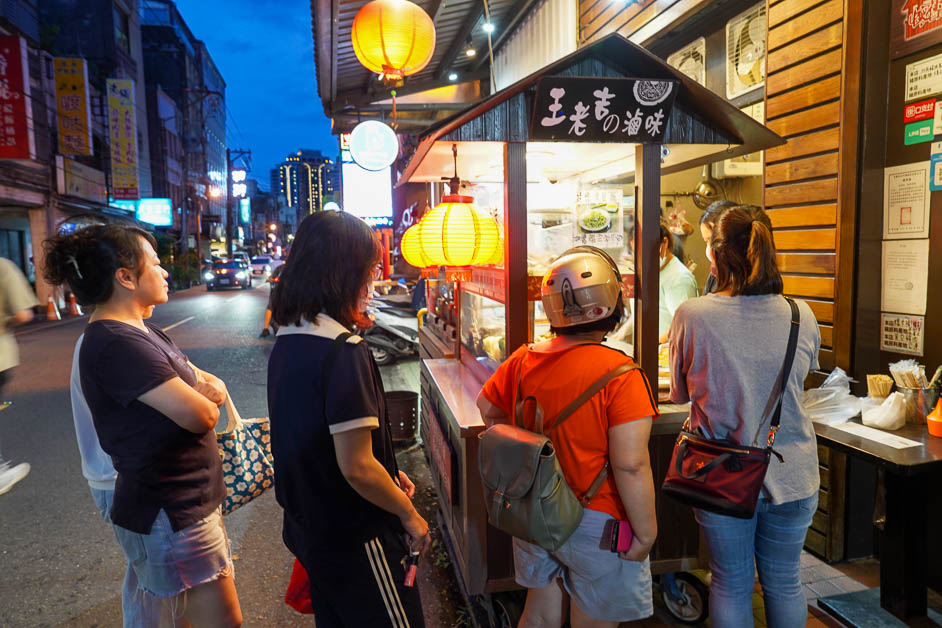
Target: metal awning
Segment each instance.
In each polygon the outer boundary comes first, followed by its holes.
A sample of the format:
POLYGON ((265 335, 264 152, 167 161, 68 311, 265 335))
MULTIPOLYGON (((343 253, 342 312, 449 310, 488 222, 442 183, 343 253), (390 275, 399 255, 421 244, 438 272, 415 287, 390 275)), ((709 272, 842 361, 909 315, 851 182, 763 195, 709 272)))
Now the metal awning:
MULTIPOLYGON (((388 117, 390 104, 376 104, 389 98, 389 91, 375 75, 360 64, 355 55, 351 39, 351 29, 356 13, 370 0, 311 0, 316 79, 325 114, 335 120, 335 129, 352 124, 356 117, 388 117)), ((479 82, 486 93, 489 83, 488 36, 483 27, 486 21, 484 0, 414 0, 432 17, 436 30, 436 47, 431 61, 422 72, 406 78, 404 85, 397 89, 398 98, 460 83, 479 82), (469 44, 476 52, 472 58, 464 54, 469 44), (451 72, 458 75, 455 81, 448 79, 451 72)), ((524 15, 536 5, 535 0, 487 0, 487 12, 495 28, 490 42, 496 51, 524 15)), ((407 126, 425 128, 462 109, 472 100, 439 102, 419 111, 400 110, 400 122, 407 126)))
MULTIPOLYGON (((661 174, 668 174, 700 165, 747 154, 784 144, 785 140, 718 95, 670 66, 664 61, 616 33, 588 45, 432 127, 423 134, 417 150, 400 177, 399 184, 411 181, 429 181, 450 173, 446 170, 434 176, 425 160, 436 161, 439 153, 450 151, 451 142, 528 142, 534 89, 540 79, 547 76, 581 76, 654 79, 672 79, 681 83, 663 141, 669 152, 663 159, 661 174), (445 149, 435 143, 448 144, 445 149)), ((621 156, 629 166, 622 174, 610 169, 604 179, 617 179, 619 174, 632 178, 633 149, 621 156)), ((630 149, 631 144, 615 144, 630 149)))

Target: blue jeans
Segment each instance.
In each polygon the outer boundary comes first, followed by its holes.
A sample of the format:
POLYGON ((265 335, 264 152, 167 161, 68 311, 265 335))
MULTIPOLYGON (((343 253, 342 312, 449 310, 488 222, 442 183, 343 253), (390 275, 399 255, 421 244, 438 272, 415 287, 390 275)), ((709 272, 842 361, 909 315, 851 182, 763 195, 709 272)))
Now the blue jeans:
MULTIPOLYGON (((124 628, 155 628, 160 625, 161 607, 162 601, 149 594, 138 587, 138 579, 129 561, 126 567, 125 577, 122 588, 122 615, 124 628)), ((103 519, 110 524, 109 514, 115 491, 90 488, 91 493, 103 519)))
POLYGON ((805 627, 808 611, 800 579, 800 557, 806 534, 817 506, 817 493, 810 497, 776 505, 765 499, 760 499, 754 516, 749 520, 735 518, 695 509, 696 519, 707 541, 711 556, 710 619, 714 628, 740 628, 753 625, 752 597, 756 569, 763 591, 767 626, 771 628, 805 627))

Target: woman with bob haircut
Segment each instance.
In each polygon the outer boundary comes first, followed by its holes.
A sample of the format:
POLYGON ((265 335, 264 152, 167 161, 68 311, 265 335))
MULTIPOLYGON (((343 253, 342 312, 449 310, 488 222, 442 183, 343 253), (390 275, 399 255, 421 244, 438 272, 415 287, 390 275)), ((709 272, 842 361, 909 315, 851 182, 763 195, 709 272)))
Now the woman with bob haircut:
MULTIPOLYGON (((726 439, 744 445, 764 444, 778 394, 791 323, 790 307, 785 298, 768 218, 760 207, 742 205, 726 209, 717 217, 710 244, 718 292, 680 305, 670 329, 671 390, 674 403, 691 403, 690 426, 711 438, 726 439)), ((745 520, 696 509, 694 513, 707 541, 711 556, 710 619, 718 628, 753 626, 752 597, 756 570, 763 590, 767 625, 773 628, 804 626, 808 610, 799 575, 800 553, 816 507, 819 483, 816 443, 812 422, 802 405, 803 382, 810 371, 817 368, 821 334, 809 305, 799 300, 800 326, 793 366, 785 386, 780 426, 774 445, 785 461, 771 460, 754 516, 745 520)))
POLYGON ((53 285, 67 284, 80 304, 95 307, 84 333, 78 358, 80 385, 102 449, 111 457, 117 476, 109 517, 119 542, 136 575, 139 588, 162 600, 162 624, 174 624, 180 619, 194 626, 241 626, 242 616, 234 582, 233 565, 221 512, 225 489, 214 428, 227 393, 220 379, 195 367, 160 328, 146 321, 155 306, 168 301, 167 273, 160 265, 153 236, 137 228, 101 224, 51 238, 45 242, 45 278, 53 285))
POLYGON ((424 627, 418 588, 404 585, 404 561, 421 553, 428 543, 428 525, 411 504, 415 486, 397 466, 391 438, 381 377, 367 344, 350 331, 356 325, 368 325, 365 313, 382 253, 379 239, 364 221, 344 212, 319 212, 302 220, 272 302, 273 318, 279 326, 268 369, 268 394, 277 499, 284 510, 283 541, 309 574, 312 604, 319 628, 350 626, 424 627))

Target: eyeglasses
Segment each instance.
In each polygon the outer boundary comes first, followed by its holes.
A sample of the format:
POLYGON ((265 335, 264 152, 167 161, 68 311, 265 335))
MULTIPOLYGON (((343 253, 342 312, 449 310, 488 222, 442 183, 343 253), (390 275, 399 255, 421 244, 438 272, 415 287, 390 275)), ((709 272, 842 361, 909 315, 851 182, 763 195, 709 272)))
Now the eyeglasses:
POLYGON ((380 281, 383 277, 383 265, 380 263, 375 266, 373 270, 372 277, 372 281, 380 281))

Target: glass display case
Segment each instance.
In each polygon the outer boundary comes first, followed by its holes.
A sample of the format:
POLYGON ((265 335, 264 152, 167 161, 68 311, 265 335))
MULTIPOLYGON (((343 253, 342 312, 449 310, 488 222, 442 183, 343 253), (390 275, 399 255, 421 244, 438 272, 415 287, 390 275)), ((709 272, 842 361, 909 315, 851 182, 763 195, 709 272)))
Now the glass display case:
POLYGON ((471 357, 489 372, 493 372, 506 357, 506 313, 504 304, 490 298, 462 290, 460 294, 461 303, 459 336, 461 345, 461 351, 471 357))

